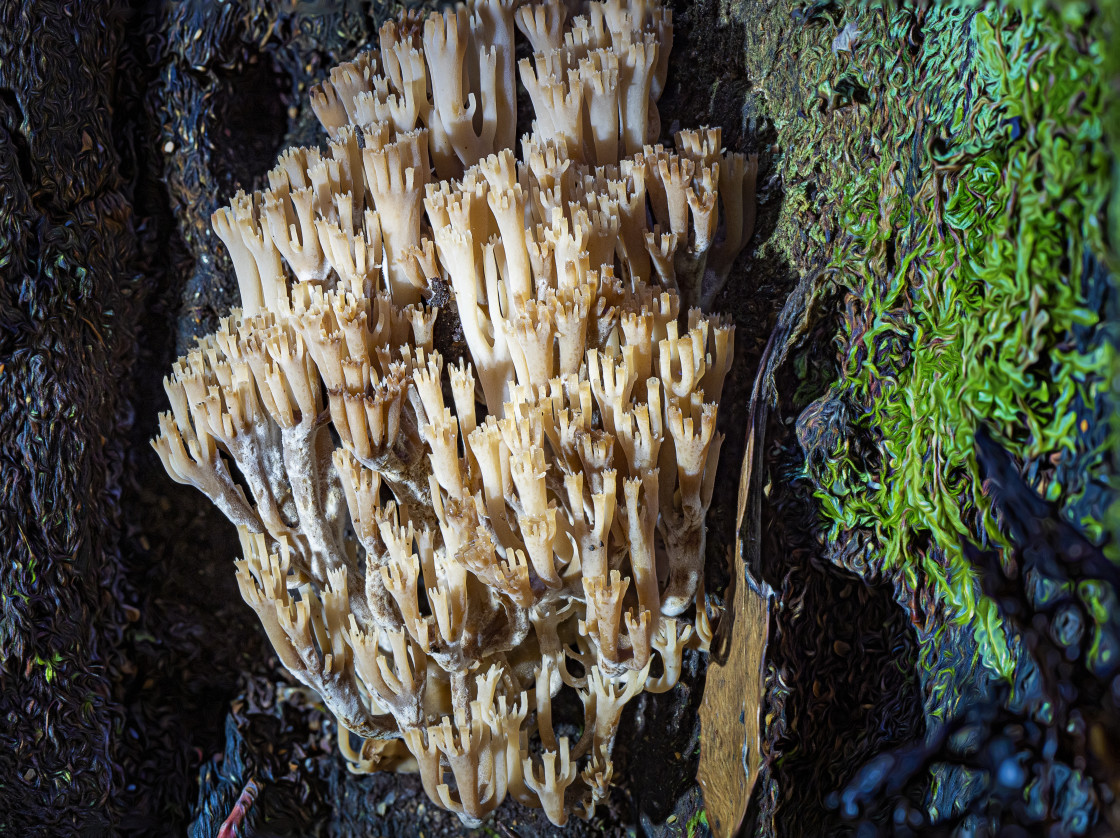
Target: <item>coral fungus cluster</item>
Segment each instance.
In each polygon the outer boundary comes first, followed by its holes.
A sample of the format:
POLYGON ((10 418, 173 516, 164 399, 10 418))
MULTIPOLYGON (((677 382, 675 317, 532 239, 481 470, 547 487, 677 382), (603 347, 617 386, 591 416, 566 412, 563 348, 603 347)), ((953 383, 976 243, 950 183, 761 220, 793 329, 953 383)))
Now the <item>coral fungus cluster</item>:
POLYGON ((562 825, 571 811, 587 817, 610 788, 612 744, 624 705, 641 691, 664 691, 676 684, 685 647, 706 648, 711 636, 703 592, 704 528, 720 445, 715 410, 733 353, 733 326, 703 312, 750 233, 755 161, 722 151, 718 129, 679 132, 674 151, 652 143, 661 132, 656 103, 666 81, 672 15, 652 2, 590 2, 571 19, 566 4, 476 0, 464 7, 384 24, 378 48, 334 69, 312 95, 312 106, 330 136, 326 147, 285 151, 262 192, 240 193, 212 219, 234 262, 243 305, 176 365, 166 385, 171 404, 154 444, 173 478, 203 490, 240 529, 244 558, 236 563, 239 585, 289 672, 318 693, 340 724, 340 742, 354 770, 419 770, 428 796, 472 825, 511 795, 562 825), (583 725, 559 736, 551 701, 567 688, 583 703, 583 725), (517 141, 518 77, 536 114, 531 130, 517 141), (528 39, 532 56, 515 63, 515 28, 528 39))

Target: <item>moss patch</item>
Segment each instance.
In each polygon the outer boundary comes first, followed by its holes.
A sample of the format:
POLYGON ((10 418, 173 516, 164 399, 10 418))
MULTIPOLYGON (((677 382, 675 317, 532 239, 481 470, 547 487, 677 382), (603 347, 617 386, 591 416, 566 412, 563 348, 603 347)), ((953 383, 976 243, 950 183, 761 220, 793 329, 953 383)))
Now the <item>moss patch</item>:
POLYGON ((809 250, 827 253, 830 277, 846 294, 837 377, 828 395, 802 417, 802 443, 818 449, 825 426, 816 418, 841 406, 851 433, 827 435, 828 449, 808 466, 832 541, 870 533, 877 552, 869 572, 894 580, 919 626, 930 627, 947 619, 972 626, 985 664, 1010 676, 1014 657, 993 605, 982 596, 960 545, 966 540, 1002 545, 973 454, 973 430, 983 421, 1027 468, 1033 486, 1098 541, 1105 537, 1103 513, 1083 499, 1100 490, 1105 463, 1106 375, 1111 353, 1098 328, 1106 253, 1104 215, 1109 193, 1110 161, 1103 142, 1104 45, 1097 16, 1033 5, 976 8, 939 4, 920 10, 867 2, 842 13, 825 3, 803 8, 796 49, 812 52, 820 68, 809 94, 778 128, 780 140, 797 135, 785 164, 794 212, 803 216, 816 206, 816 225, 804 233, 809 250))

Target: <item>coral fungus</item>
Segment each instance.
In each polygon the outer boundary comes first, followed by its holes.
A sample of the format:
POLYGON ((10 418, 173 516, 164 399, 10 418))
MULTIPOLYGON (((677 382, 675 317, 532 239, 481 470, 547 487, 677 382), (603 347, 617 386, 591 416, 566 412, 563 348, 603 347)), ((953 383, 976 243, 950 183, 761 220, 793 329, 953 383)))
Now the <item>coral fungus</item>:
POLYGON ((329 135, 327 147, 286 150, 262 192, 240 193, 212 219, 234 262, 243 305, 175 365, 155 447, 172 477, 201 489, 239 528, 243 548, 236 578, 287 670, 320 695, 339 722, 341 748, 355 770, 418 770, 430 798, 474 825, 509 794, 563 825, 571 811, 588 817, 612 783, 611 751, 623 706, 636 694, 674 687, 685 647, 705 649, 712 635, 703 590, 705 525, 720 444, 715 409, 733 353, 733 326, 703 312, 751 232, 755 161, 722 151, 719 129, 679 132, 674 151, 652 143, 661 131, 656 102, 666 82, 672 15, 654 2, 593 2, 569 21, 565 4, 477 0, 453 10, 387 22, 377 49, 335 69, 312 93, 312 106, 329 135), (565 687, 577 693, 585 714, 577 741, 556 733, 551 701, 565 687), (515 156, 518 74, 536 115, 515 156), (529 39, 533 56, 514 63, 514 29, 529 39), (451 322, 447 340, 437 339, 437 317, 451 322))

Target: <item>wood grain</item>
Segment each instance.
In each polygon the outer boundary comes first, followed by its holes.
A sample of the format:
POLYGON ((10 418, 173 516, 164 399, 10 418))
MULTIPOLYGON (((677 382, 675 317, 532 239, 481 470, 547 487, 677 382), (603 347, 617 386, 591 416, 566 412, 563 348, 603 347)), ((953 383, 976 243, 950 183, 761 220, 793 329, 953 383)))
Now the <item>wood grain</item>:
POLYGON ((731 586, 726 595, 727 607, 713 639, 703 701, 700 708, 701 750, 697 778, 703 792, 709 824, 716 838, 731 838, 741 830, 762 764, 762 735, 761 712, 765 691, 766 656, 773 591, 765 581, 755 580, 748 569, 760 567, 762 487, 763 483, 765 432, 774 389, 773 376, 792 346, 805 334, 822 273, 803 277, 786 302, 760 362, 751 397, 745 453, 740 476, 737 508, 735 550, 731 560, 731 586))
POLYGON ((709 662, 704 700, 700 708, 702 739, 698 778, 703 793, 710 827, 717 838, 729 838, 737 833, 743 822, 749 801, 761 767, 761 729, 760 710, 764 693, 765 653, 768 637, 770 593, 759 588, 745 571, 744 562, 736 561, 735 593, 728 613, 734 612, 734 630, 728 633, 725 663, 709 662))

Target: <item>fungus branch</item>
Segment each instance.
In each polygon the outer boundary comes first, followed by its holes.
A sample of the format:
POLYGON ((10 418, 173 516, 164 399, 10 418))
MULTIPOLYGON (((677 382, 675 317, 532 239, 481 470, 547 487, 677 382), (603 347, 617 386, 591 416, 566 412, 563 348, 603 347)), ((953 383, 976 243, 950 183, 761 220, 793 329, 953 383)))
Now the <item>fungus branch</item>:
POLYGON ((342 727, 367 740, 359 749, 343 733, 339 741, 354 770, 415 769, 431 799, 475 826, 509 794, 562 825, 572 811, 588 817, 612 780, 611 752, 622 708, 641 691, 666 691, 677 683, 685 646, 706 649, 712 634, 702 587, 706 526, 720 444, 716 408, 734 351, 734 326, 705 312, 751 232, 755 162, 721 150, 719 129, 678 132, 675 152, 655 144, 672 30, 671 14, 654 3, 595 2, 571 21, 558 0, 519 6, 511 0, 475 0, 450 11, 382 26, 379 48, 335 69, 312 93, 312 106, 330 136, 327 148, 287 150, 260 193, 239 193, 212 220, 234 263, 243 305, 175 366, 165 385, 171 403, 154 444, 171 476, 202 490, 240 528, 244 558, 237 563, 237 580, 286 668, 322 696, 342 727), (468 353, 450 365, 432 339, 439 310, 425 304, 436 281, 450 290, 468 353), (514 30, 523 31, 535 52, 516 67, 537 116, 516 157, 514 30), (551 703, 560 689, 578 690, 586 720, 578 742, 555 734, 551 703))

